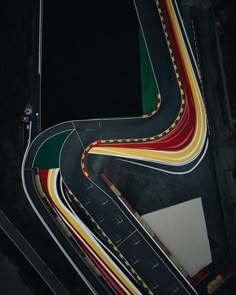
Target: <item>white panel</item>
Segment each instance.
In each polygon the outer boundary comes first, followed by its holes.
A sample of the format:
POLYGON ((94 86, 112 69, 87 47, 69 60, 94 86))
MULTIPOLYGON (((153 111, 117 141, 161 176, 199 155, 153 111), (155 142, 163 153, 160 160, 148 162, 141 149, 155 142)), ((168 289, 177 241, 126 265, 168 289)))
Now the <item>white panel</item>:
POLYGON ((143 215, 142 217, 156 234, 173 255, 177 258, 180 263, 189 274, 191 276, 193 276, 203 268, 212 262, 210 248, 202 204, 201 198, 197 198, 192 200, 147 214, 143 215))

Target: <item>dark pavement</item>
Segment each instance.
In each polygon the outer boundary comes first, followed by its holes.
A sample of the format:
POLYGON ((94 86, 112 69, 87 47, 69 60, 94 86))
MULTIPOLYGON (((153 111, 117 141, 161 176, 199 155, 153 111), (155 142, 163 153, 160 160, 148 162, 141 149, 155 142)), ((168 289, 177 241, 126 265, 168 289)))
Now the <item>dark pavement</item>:
MULTIPOLYGON (((180 287, 178 294, 186 294, 181 284, 182 283, 189 288, 179 274, 172 268, 174 274, 180 279, 181 283, 178 282, 165 265, 168 261, 160 252, 157 247, 132 216, 127 214, 126 210, 123 206, 109 191, 98 175, 104 171, 114 182, 134 207, 141 214, 148 213, 156 210, 198 197, 202 198, 210 242, 213 242, 212 252, 215 269, 219 269, 230 260, 229 252, 226 246, 226 239, 218 187, 215 169, 215 158, 213 158, 211 136, 210 140, 210 147, 200 165, 191 173, 184 175, 170 175, 128 163, 121 162, 116 158, 92 155, 88 156, 87 164, 92 177, 92 187, 88 190, 88 182, 81 169, 81 157, 85 147, 92 142, 100 139, 137 138, 150 136, 160 133, 174 121, 179 110, 180 94, 162 30, 153 8, 154 2, 145 1, 145 14, 142 14, 144 2, 136 1, 145 36, 162 99, 161 107, 156 116, 146 119, 136 118, 106 119, 75 121, 61 124, 45 131, 32 143, 26 164, 26 168, 31 168, 33 164, 33 158, 39 147, 47 138, 64 130, 71 130, 76 129, 67 139, 61 152, 60 165, 62 176, 66 184, 79 199, 83 205, 122 252, 126 258, 141 275, 147 284, 154 287, 158 283, 157 291, 161 294, 169 288, 180 287), (159 275, 151 271, 156 258, 160 264, 159 275), (117 225, 114 216, 121 216, 123 220, 122 224, 117 225), (134 246, 133 239, 141 240, 138 247, 134 246), (109 200, 105 207, 101 205, 106 198, 109 200), (153 38, 153 31, 159 37, 153 38), (90 204, 86 205, 89 198, 90 204), (102 225, 98 222, 102 220, 102 225)), ((193 168, 194 162, 189 168, 193 168)), ((36 196, 32 190, 32 196, 36 196)), ((46 209, 41 208, 40 212, 46 209)))

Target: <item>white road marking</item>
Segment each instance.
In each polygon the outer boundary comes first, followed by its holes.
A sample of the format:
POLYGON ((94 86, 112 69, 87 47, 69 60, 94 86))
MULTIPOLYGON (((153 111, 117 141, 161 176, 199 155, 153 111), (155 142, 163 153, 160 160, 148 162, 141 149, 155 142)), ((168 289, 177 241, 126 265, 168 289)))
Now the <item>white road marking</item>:
POLYGON ((74 122, 72 122, 73 125, 76 133, 78 137, 82 147, 84 148, 82 149, 85 149, 84 145, 80 137, 79 133, 74 124, 74 122))
POLYGON ((120 246, 126 241, 136 232, 138 231, 136 230, 134 231, 121 241, 116 247, 118 248, 120 246))

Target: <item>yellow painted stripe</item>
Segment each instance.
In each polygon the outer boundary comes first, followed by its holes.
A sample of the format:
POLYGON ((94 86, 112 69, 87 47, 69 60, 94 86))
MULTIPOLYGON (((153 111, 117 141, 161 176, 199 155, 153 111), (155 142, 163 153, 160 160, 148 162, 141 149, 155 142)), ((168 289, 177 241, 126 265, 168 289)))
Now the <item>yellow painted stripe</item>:
POLYGON ((118 157, 123 156, 130 158, 137 158, 141 159, 158 161, 163 163, 180 164, 190 161, 200 152, 203 146, 205 138, 206 132, 206 118, 205 109, 200 91, 190 60, 184 41, 173 6, 171 0, 167 0, 168 9, 170 13, 173 24, 174 29, 176 33, 177 38, 177 42, 179 46, 181 54, 183 58, 184 66, 187 72, 191 88, 193 95, 196 112, 197 121, 195 134, 193 139, 191 143, 184 149, 176 152, 154 151, 143 149, 141 150, 133 148, 107 147, 93 147, 89 152, 91 153, 107 155, 118 156, 118 157))
POLYGON ((78 234, 83 238, 90 247, 103 262, 108 266, 112 273, 116 276, 119 281, 123 283, 123 284, 131 294, 139 294, 141 295, 139 291, 121 271, 113 261, 109 257, 104 251, 98 243, 88 234, 84 228, 80 226, 72 214, 69 214, 69 211, 63 206, 59 200, 59 196, 55 190, 55 186, 58 169, 50 169, 48 175, 48 179, 47 184, 49 193, 54 203, 58 209, 64 216, 73 227, 78 234))

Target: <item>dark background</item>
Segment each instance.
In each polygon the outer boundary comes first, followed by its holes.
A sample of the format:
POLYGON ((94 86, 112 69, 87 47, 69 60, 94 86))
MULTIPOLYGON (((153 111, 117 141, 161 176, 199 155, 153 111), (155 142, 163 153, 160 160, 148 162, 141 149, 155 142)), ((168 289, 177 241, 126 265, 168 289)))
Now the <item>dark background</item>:
POLYGON ((228 93, 230 102, 233 119, 234 127, 236 126, 236 100, 235 96, 236 90, 236 85, 235 81, 236 75, 236 44, 235 40, 236 28, 236 17, 235 13, 236 9, 236 1, 230 0, 220 0, 216 1, 213 1, 214 5, 214 9, 216 18, 216 26, 219 36, 221 44, 223 59, 225 73, 226 77, 228 93))
MULTIPOLYGON (((44 80, 43 85, 47 91, 43 90, 43 96, 47 98, 42 106, 46 114, 44 120, 45 127, 60 121, 90 117, 135 116, 141 114, 141 97, 139 85, 140 73, 138 58, 137 22, 133 9, 127 14, 122 13, 124 8, 131 5, 129 1, 122 1, 119 7, 112 7, 112 1, 105 1, 103 5, 95 0, 94 12, 85 6, 85 11, 78 12, 74 7, 68 14, 65 9, 63 16, 55 15, 56 22, 49 24, 48 32, 44 31, 44 40, 50 39, 50 32, 56 32, 54 44, 50 49, 52 54, 50 58, 46 58, 43 65, 44 80), (106 5, 110 5, 110 11, 116 10, 123 15, 121 19, 116 13, 102 16, 99 11, 107 11, 106 5), (57 105, 53 99, 56 95, 65 102, 61 109, 57 109, 57 105), (108 35, 113 39, 105 49, 99 46, 106 41, 108 35), (80 35, 74 30, 78 20, 80 24, 80 35), (63 51, 67 52, 66 63, 62 62, 64 57, 60 57, 63 51), (123 41, 124 34, 126 39, 131 41, 128 47, 123 41), (71 82, 70 88, 65 83, 65 77, 71 82), (71 98, 75 100, 76 109, 72 103, 71 98), (114 31, 119 38, 113 38, 114 31), (63 67, 63 75, 58 71, 63 67), (46 119, 49 114, 52 121, 46 119), (89 58, 85 55, 89 51, 89 58), (57 52, 58 46, 61 51, 57 52)), ((62 258, 48 238, 47 234, 30 207, 24 195, 21 182, 20 169, 24 148, 22 115, 26 103, 30 101, 31 91, 30 87, 32 58, 32 0, 10 0, 1 4, 1 13, 0 22, 1 26, 0 67, 0 132, 1 136, 0 153, 1 168, 0 173, 0 208, 11 219, 40 254, 46 258, 46 248, 55 254, 54 258, 47 257, 48 264, 53 267, 62 258)), ((236 33, 235 1, 221 1, 213 1, 217 28, 220 38, 229 96, 232 109, 233 118, 235 118, 236 102, 235 98, 236 44, 234 40, 236 33)), ((15 248, 11 248, 6 240, 0 235, 0 294, 12 294, 12 290, 17 289, 17 294, 37 294, 36 289, 39 289, 39 284, 35 278, 31 269, 20 259, 19 254, 15 248), (17 273, 21 283, 16 283, 15 272, 17 273), (7 279, 10 283, 5 285, 7 279), (12 262, 15 267, 11 267, 12 262)), ((75 286, 76 277, 72 273, 71 278, 66 279, 65 286, 72 286, 70 290, 73 294, 78 286, 75 286)), ((65 263, 60 270, 63 278, 63 268, 67 271, 71 271, 70 267, 65 263)))
POLYGON ((127 116, 142 115, 141 86, 140 75, 138 34, 139 26, 133 2, 125 0, 118 1, 114 4, 112 0, 90 2, 82 0, 78 6, 76 1, 72 1, 69 8, 65 9, 65 4, 62 2, 55 7, 51 1, 45 1, 44 5, 42 63, 42 129, 67 120, 89 118, 127 116))

